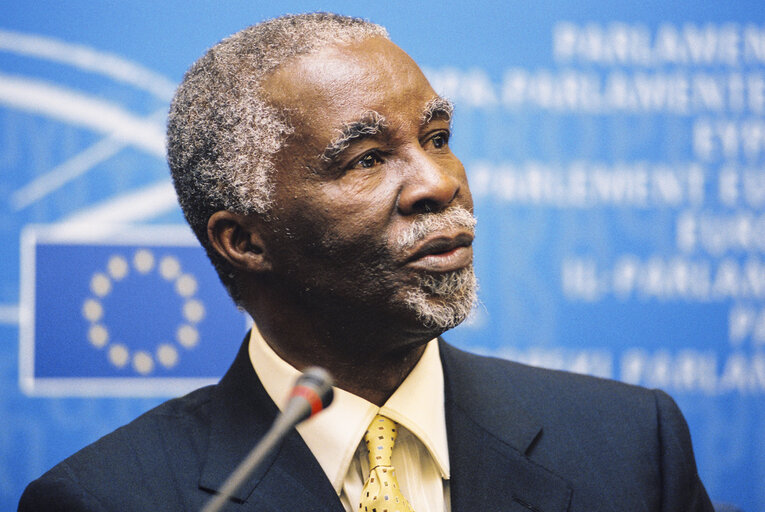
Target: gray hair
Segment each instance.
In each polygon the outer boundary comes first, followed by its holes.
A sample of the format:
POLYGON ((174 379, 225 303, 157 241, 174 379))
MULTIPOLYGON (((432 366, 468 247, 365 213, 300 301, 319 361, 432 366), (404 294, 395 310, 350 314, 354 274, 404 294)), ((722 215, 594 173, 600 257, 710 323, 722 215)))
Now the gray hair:
POLYGON ((245 215, 266 213, 271 203, 273 158, 293 131, 286 113, 278 110, 264 100, 260 87, 265 78, 291 58, 310 53, 333 44, 348 44, 372 37, 389 37, 384 28, 364 20, 327 13, 311 13, 280 17, 251 26, 223 40, 208 50, 186 73, 170 106, 167 132, 168 162, 179 201, 187 221, 207 252, 221 280, 236 303, 242 298, 236 286, 234 268, 212 248, 207 235, 207 222, 215 211, 226 210, 245 215))

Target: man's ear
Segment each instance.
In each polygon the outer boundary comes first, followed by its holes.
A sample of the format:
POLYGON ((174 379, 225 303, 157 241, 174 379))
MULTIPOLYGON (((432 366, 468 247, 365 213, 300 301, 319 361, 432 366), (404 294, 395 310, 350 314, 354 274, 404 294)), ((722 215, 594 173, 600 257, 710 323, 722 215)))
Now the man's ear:
POLYGON ((271 269, 270 261, 260 233, 260 225, 256 220, 250 217, 226 211, 217 211, 209 218, 207 228, 208 238, 213 248, 234 267, 247 272, 262 272, 271 269))

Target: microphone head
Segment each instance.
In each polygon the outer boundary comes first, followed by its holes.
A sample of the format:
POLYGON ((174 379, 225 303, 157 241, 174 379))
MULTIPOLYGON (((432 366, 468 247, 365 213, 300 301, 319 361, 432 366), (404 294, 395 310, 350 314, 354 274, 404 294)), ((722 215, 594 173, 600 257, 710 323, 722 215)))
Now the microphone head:
POLYGON ((333 379, 327 371, 319 367, 308 367, 296 381, 291 393, 291 398, 299 397, 307 401, 310 406, 310 413, 306 418, 316 414, 330 405, 333 399, 333 388, 332 390, 333 379))

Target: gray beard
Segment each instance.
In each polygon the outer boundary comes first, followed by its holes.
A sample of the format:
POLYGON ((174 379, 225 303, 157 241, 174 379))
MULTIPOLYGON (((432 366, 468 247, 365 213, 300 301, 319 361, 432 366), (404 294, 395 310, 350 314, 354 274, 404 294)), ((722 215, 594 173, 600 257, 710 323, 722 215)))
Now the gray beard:
POLYGON ((427 328, 443 332, 457 326, 467 318, 477 303, 477 280, 472 265, 451 273, 433 275, 427 274, 420 277, 418 287, 407 292, 404 301, 407 307, 416 314, 420 322, 427 328))
MULTIPOLYGON (((419 320, 425 327, 442 332, 457 326, 467 318, 477 303, 477 282, 472 264, 470 266, 456 271, 442 274, 426 274, 419 276, 417 286, 407 292, 404 298, 405 305, 416 314, 419 320)), ((454 206, 442 212, 421 215, 407 232, 403 233, 397 242, 400 250, 410 248, 430 234, 439 230, 450 229, 457 227, 473 232, 476 222, 474 216, 466 209, 460 206, 454 206)))

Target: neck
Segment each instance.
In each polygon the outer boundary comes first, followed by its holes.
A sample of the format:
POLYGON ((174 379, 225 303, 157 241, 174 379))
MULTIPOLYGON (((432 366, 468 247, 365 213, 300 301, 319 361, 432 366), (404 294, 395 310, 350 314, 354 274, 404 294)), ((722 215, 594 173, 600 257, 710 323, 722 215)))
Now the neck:
POLYGON ((283 347, 271 342, 264 336, 265 340, 277 354, 297 369, 301 371, 310 366, 320 366, 329 371, 334 380, 334 385, 360 397, 378 406, 382 406, 399 387, 420 359, 425 349, 425 344, 413 347, 397 354, 373 355, 367 355, 362 358, 362 362, 355 360, 341 360, 337 358, 308 356, 282 350, 283 347))
POLYGON ((330 315, 312 309, 309 313, 285 307, 273 307, 273 301, 268 301, 258 307, 247 307, 265 341, 281 358, 300 371, 310 366, 324 367, 333 377, 336 386, 363 398, 376 405, 382 406, 408 375, 420 359, 429 340, 435 335, 428 332, 408 333, 396 327, 396 322, 384 321, 365 315, 330 315))

